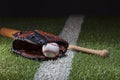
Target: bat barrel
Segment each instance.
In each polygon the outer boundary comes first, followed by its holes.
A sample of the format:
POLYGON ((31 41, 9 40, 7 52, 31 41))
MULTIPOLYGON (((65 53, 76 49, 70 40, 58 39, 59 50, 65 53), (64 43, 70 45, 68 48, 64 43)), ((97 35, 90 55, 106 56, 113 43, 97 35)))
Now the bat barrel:
POLYGON ((13 34, 19 31, 17 30, 12 29, 4 27, 2 28, 0 28, 0 35, 5 36, 11 38, 13 38, 13 34))
POLYGON ((91 54, 99 55, 103 57, 108 57, 108 51, 106 50, 95 50, 81 47, 72 45, 69 45, 68 49, 71 50, 79 51, 84 52, 91 54))

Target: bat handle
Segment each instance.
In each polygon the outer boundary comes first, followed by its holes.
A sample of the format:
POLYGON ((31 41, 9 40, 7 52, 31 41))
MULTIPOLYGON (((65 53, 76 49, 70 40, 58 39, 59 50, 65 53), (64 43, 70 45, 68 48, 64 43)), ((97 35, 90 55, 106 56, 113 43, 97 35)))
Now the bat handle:
POLYGON ((5 36, 11 38, 13 38, 13 34, 19 31, 17 30, 4 27, 2 28, 0 28, 0 35, 5 36))
POLYGON ((109 53, 108 50, 95 50, 81 47, 73 45, 69 45, 68 49, 71 50, 79 51, 84 52, 91 54, 99 55, 103 57, 108 57, 109 53))

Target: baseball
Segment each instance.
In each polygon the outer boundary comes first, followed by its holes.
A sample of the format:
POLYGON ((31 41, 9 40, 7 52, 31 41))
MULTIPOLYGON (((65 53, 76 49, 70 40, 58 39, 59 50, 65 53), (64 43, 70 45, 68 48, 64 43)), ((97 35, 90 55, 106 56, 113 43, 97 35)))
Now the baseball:
POLYGON ((59 53, 59 45, 56 43, 48 43, 45 45, 43 45, 42 50, 43 54, 47 57, 52 58, 56 57, 59 53))

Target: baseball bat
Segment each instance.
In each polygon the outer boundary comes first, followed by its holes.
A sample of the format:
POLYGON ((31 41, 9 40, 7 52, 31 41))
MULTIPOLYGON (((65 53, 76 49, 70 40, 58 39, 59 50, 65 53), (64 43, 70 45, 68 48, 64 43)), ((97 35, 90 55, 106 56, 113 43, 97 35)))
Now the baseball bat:
POLYGON ((85 52, 86 53, 98 55, 105 58, 106 56, 107 58, 109 54, 108 50, 96 50, 82 47, 73 45, 69 45, 68 50, 71 50, 85 52))
POLYGON ((13 38, 13 34, 19 31, 19 30, 12 29, 4 27, 2 28, 0 28, 0 35, 5 36, 11 38, 13 38))
MULTIPOLYGON (((69 45, 68 50, 71 50, 85 52, 86 53, 98 55, 102 57, 108 57, 109 53, 108 50, 97 50, 86 48, 85 48, 78 46, 73 45, 69 45)), ((12 29, 4 27, 0 29, 0 35, 5 36, 11 38, 13 38, 13 34, 19 31, 19 30, 12 29)))

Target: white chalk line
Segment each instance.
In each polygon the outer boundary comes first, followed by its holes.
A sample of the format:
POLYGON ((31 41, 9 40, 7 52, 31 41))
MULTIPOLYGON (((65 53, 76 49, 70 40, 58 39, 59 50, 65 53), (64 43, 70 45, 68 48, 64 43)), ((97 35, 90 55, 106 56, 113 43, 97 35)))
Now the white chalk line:
MULTIPOLYGON (((73 64, 71 63, 74 56, 74 51, 72 51, 68 50, 66 53, 67 56, 53 61, 54 60, 45 61, 40 64, 40 66, 35 74, 34 79, 35 80, 68 80, 69 78, 70 70, 72 69, 71 65, 73 64)), ((85 17, 81 16, 70 16, 66 22, 61 34, 59 35, 66 40, 71 44, 76 44, 76 42, 78 38, 78 36, 80 32, 82 23, 83 23, 83 18, 85 17)))

